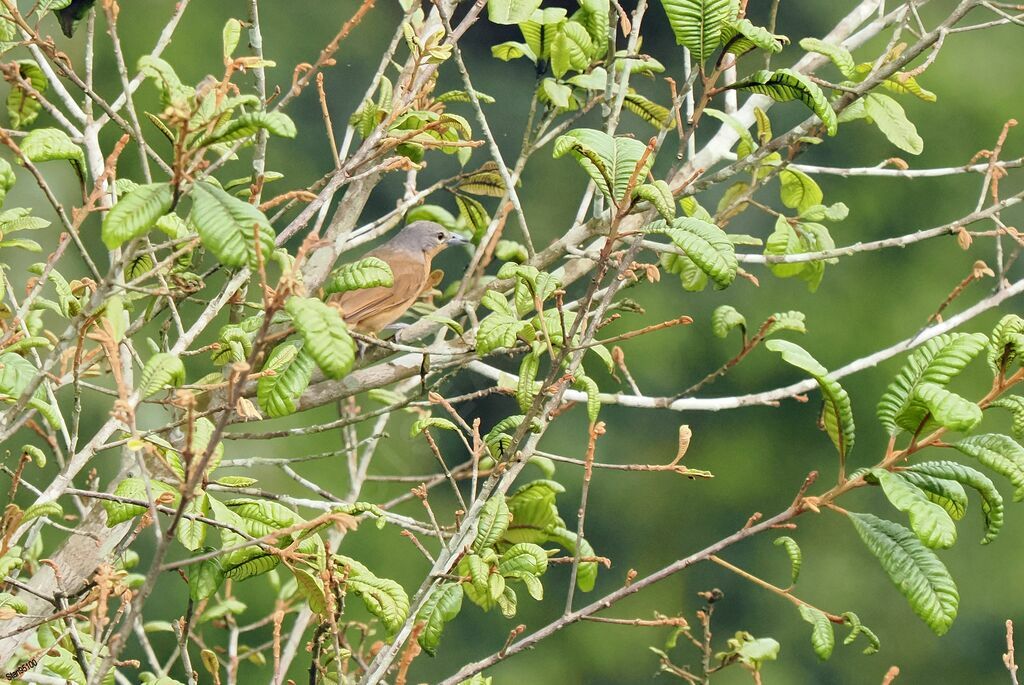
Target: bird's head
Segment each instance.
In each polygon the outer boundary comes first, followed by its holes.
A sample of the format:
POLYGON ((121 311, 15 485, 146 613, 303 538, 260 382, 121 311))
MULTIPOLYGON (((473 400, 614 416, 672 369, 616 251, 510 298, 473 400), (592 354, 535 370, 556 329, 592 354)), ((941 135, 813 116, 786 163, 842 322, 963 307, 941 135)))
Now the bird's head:
POLYGON ((451 245, 468 244, 468 240, 447 230, 440 225, 432 221, 420 220, 406 226, 392 239, 396 247, 413 252, 420 252, 430 257, 435 255, 451 245))

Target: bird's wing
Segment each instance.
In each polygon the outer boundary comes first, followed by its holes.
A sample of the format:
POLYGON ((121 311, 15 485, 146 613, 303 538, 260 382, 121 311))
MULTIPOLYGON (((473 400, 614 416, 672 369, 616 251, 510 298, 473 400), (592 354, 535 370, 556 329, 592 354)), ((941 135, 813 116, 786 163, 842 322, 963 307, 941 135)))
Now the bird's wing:
POLYGON ((425 281, 426 271, 422 259, 411 256, 402 256, 391 254, 385 259, 391 268, 393 275, 393 285, 389 287, 378 287, 344 292, 337 301, 342 309, 343 317, 347 322, 356 323, 384 310, 388 310, 398 306, 402 303, 417 298, 425 281))

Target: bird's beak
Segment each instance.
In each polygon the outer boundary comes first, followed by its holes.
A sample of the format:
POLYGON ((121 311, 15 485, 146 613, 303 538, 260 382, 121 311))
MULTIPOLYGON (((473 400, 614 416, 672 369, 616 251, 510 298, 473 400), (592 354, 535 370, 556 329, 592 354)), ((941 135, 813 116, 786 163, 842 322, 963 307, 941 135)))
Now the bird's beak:
POLYGON ((447 245, 451 246, 454 245, 463 245, 470 244, 470 240, 460 235, 452 233, 447 241, 447 245))

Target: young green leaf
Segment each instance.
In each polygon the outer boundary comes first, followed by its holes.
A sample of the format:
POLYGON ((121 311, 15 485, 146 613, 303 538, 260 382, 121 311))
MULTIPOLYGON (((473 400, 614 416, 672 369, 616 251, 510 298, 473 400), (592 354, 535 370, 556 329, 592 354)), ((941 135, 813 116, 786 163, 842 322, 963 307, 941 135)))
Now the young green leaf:
POLYGON ((267 416, 273 418, 289 415, 296 411, 298 400, 308 386, 311 379, 315 363, 312 357, 303 351, 300 344, 293 342, 286 342, 275 348, 263 368, 264 372, 274 370, 274 375, 262 375, 257 382, 257 397, 260 407, 267 416))
POLYGON ((916 409, 917 405, 922 405, 927 411, 931 419, 948 430, 962 432, 968 432, 976 426, 982 420, 982 410, 978 405, 934 383, 922 382, 914 387, 912 406, 916 409))
POLYGON ((981 334, 954 333, 937 336, 914 351, 881 398, 877 408, 877 414, 880 421, 890 434, 895 434, 902 428, 914 432, 927 415, 927 408, 920 404, 914 404, 914 390, 917 385, 925 382, 944 386, 965 368, 987 345, 987 337, 981 334))
POLYGON ((692 58, 702 64, 721 44, 723 28, 730 19, 730 9, 735 9, 731 0, 662 0, 662 4, 667 16, 677 44, 682 45, 690 51, 692 58))
POLYGON ((805 316, 802 312, 792 310, 784 312, 777 312, 771 315, 772 322, 765 330, 764 336, 769 337, 781 331, 791 331, 803 334, 806 333, 805 316))
POLYGON ((425 626, 418 640, 421 647, 430 655, 435 655, 446 623, 455 618, 460 613, 464 594, 462 585, 458 583, 446 582, 435 588, 421 607, 416 618, 417 622, 424 622, 425 626))
POLYGON ((989 407, 997 407, 1009 410, 1012 414, 1012 425, 1011 429, 1014 437, 1019 440, 1024 438, 1024 397, 1017 395, 1009 395, 997 399, 990 403, 989 407))
POLYGON ((644 157, 646 146, 640 141, 622 136, 614 137, 594 129, 581 128, 572 130, 556 139, 552 157, 557 158, 569 153, 577 160, 605 196, 617 203, 623 200, 631 179, 635 178, 637 183, 643 182, 654 161, 653 155, 648 155, 642 166, 640 162, 644 157))
POLYGON ((383 260, 373 257, 367 257, 354 262, 342 265, 332 272, 325 286, 325 292, 332 293, 377 287, 390 287, 393 283, 393 274, 389 265, 383 260))
POLYGON ((296 126, 290 117, 279 111, 259 111, 244 114, 226 124, 203 139, 200 144, 206 146, 218 143, 228 143, 244 139, 253 136, 261 130, 265 130, 275 136, 287 138, 294 138, 297 133, 296 126))
POLYGON ((428 428, 436 428, 444 430, 458 431, 457 425, 450 420, 442 417, 436 417, 428 416, 417 419, 413 424, 410 430, 410 437, 414 437, 418 435, 428 428))
POLYGON ((265 215, 256 207, 227 193, 214 185, 204 182, 198 182, 193 187, 192 195, 193 201, 190 220, 195 227, 204 246, 208 249, 226 266, 237 268, 245 266, 255 267, 258 262, 256 242, 257 232, 260 252, 264 261, 269 260, 275 248, 274 241, 275 233, 265 215))
MULTIPOLYGON (((6 101, 11 127, 17 129, 23 129, 33 124, 41 110, 41 103, 19 82, 15 82, 11 84, 6 101)), ((49 83, 44 73, 34 60, 20 60, 13 63, 17 65, 19 75, 37 94, 43 94, 47 90, 49 83)))
POLYGON ((968 503, 967 494, 964 488, 958 481, 936 477, 914 470, 902 470, 898 472, 899 477, 920 490, 928 500, 942 507, 955 522, 962 519, 965 514, 968 503))
POLYGON ((981 472, 971 467, 952 461, 931 461, 909 466, 904 475, 915 474, 943 480, 952 481, 968 486, 976 490, 982 498, 982 507, 986 532, 981 544, 987 544, 996 538, 1004 520, 1004 505, 1002 497, 991 480, 981 472))
POLYGON ((390 635, 396 633, 407 619, 410 608, 410 602, 407 594, 402 586, 393 580, 376 576, 367 567, 351 558, 340 555, 334 555, 338 565, 347 569, 347 588, 362 599, 368 611, 380 620, 390 635))
POLYGON ((54 128, 38 128, 29 132, 21 142, 21 151, 28 160, 35 163, 58 160, 68 160, 81 178, 85 178, 85 160, 83 151, 64 131, 54 128))
POLYGON ((285 302, 285 309, 292 318, 295 327, 304 340, 303 350, 308 352, 325 374, 332 378, 339 379, 347 375, 355 360, 355 344, 338 310, 314 298, 292 296, 285 302))
POLYGON ((701 271, 713 281, 718 288, 724 288, 730 285, 735 278, 738 268, 734 246, 725 233, 714 224, 690 217, 678 217, 670 225, 661 220, 648 225, 642 230, 655 233, 662 233, 669 237, 701 271))
POLYGON ((503 494, 497 493, 490 498, 484 505, 479 518, 476 535, 472 547, 473 551, 479 553, 485 549, 491 547, 501 539, 508 528, 510 520, 510 510, 503 494))
POLYGON ((824 42, 815 38, 809 37, 800 40, 799 44, 802 49, 809 52, 815 52, 826 56, 838 68, 845 78, 850 79, 854 79, 856 65, 851 53, 845 48, 841 46, 824 42))
POLYGON ((139 388, 141 398, 147 398, 168 387, 178 387, 185 381, 185 369, 182 360, 178 357, 169 353, 162 352, 154 355, 148 360, 142 371, 139 388))
POLYGON ((728 86, 730 88, 740 89, 765 95, 777 101, 799 100, 809 107, 823 122, 829 135, 835 135, 837 128, 836 114, 831 105, 819 86, 811 81, 804 75, 789 69, 780 69, 775 71, 761 70, 754 73, 747 79, 728 86))
POLYGON ((1016 489, 1014 495, 1014 501, 1024 501, 1024 448, 1008 436, 997 434, 983 434, 969 437, 951 445, 964 454, 974 458, 997 473, 1007 478, 1016 489))
POLYGON ((909 515, 911 527, 919 539, 928 547, 944 549, 952 546, 956 540, 956 528, 951 516, 944 508, 928 499, 924 492, 898 474, 882 469, 871 469, 870 475, 879 482, 887 498, 893 506, 909 515))
POLYGON ((126 242, 146 234, 172 207, 174 197, 172 185, 165 183, 155 183, 138 186, 119 199, 103 219, 101 230, 102 240, 111 251, 126 242))
POLYGON ((1019 357, 1024 353, 1024 319, 1015 314, 1008 314, 1001 318, 994 328, 991 335, 991 343, 986 356, 988 365, 994 373, 1000 373, 1009 368, 1010 363, 1019 357))
POLYGON ((725 339, 733 328, 739 327, 744 336, 746 332, 746 319, 740 312, 730 305, 721 305, 712 312, 711 325, 712 331, 716 337, 725 339))
POLYGON ((531 16, 541 5, 541 0, 487 0, 488 18, 493 23, 506 25, 519 23, 529 20, 531 16))
MULTIPOLYGON (((166 493, 173 495, 176 502, 180 494, 176 489, 160 481, 154 480, 145 481, 140 478, 131 477, 120 481, 114 490, 113 495, 123 499, 146 502, 150 501, 146 488, 155 499, 166 493)), ((102 505, 106 513, 106 526, 112 527, 142 514, 148 510, 147 506, 112 500, 102 500, 102 505)))
POLYGON ((209 513, 208 494, 200 491, 199 495, 188 501, 175 531, 175 538, 187 549, 194 552, 202 546, 205 540, 208 526, 205 522, 197 520, 195 517, 199 516, 206 517, 209 513))
POLYGON ((802 212, 815 205, 820 205, 823 199, 823 194, 819 186, 810 176, 795 168, 784 168, 779 173, 779 178, 781 185, 781 199, 784 205, 802 212))
POLYGON ((791 569, 791 584, 795 585, 798 579, 802 565, 802 552, 797 542, 792 538, 788 536, 781 536, 773 541, 774 546, 783 546, 790 561, 791 569))
POLYGON ((919 617, 938 635, 946 634, 956 617, 959 601, 959 592, 947 569, 933 552, 924 546, 912 532, 897 524, 865 513, 850 513, 849 518, 866 546, 879 561, 883 569, 919 617))
POLYGON ((835 646, 835 636, 831 621, 823 611, 807 605, 799 605, 799 613, 804 620, 812 625, 811 644, 816 655, 823 661, 829 660, 835 646))
POLYGON ((634 190, 634 197, 650 202, 658 212, 666 221, 670 222, 674 220, 676 215, 674 199, 672 195, 671 190, 666 182, 661 180, 657 180, 651 183, 644 183, 637 186, 634 190))
POLYGON ((626 95, 623 101, 623 107, 658 129, 670 129, 673 125, 671 114, 669 109, 635 92, 631 92, 626 95))
POLYGON ((842 458, 846 457, 854 445, 855 427, 851 404, 849 396, 839 383, 828 376, 828 371, 805 350, 797 344, 781 339, 769 340, 765 345, 767 349, 781 354, 784 361, 805 371, 813 377, 818 383, 824 397, 823 420, 825 429, 842 458))
POLYGON ((868 93, 863 97, 865 112, 874 122, 878 128, 894 146, 911 154, 920 154, 923 150, 924 143, 915 126, 907 117, 903 107, 893 98, 877 93, 868 93))

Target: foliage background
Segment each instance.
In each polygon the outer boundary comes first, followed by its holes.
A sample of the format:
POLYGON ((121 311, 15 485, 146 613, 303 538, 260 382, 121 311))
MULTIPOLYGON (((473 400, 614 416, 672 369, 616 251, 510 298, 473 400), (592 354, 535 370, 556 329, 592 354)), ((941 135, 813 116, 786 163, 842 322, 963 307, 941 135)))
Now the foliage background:
MULTIPOLYGON (((765 666, 767 683, 876 683, 891 663, 901 666, 900 682, 1005 682, 1003 620, 1024 620, 1024 517, 1011 506, 1003 532, 989 548, 980 547, 981 520, 963 526, 964 543, 941 554, 961 588, 961 614, 950 632, 939 640, 912 614, 847 524, 831 514, 802 518, 796 536, 805 553, 800 596, 832 611, 854 610, 881 636, 884 650, 873 658, 839 647, 828 663, 819 662, 808 645, 808 628, 790 605, 709 564, 698 566, 620 604, 613 615, 650 618, 652 609, 692 617, 699 590, 720 587, 727 595, 714 614, 718 642, 742 629, 783 642, 779 661, 765 666)), ((686 463, 715 473, 712 481, 689 481, 671 475, 596 471, 586 533, 598 553, 613 558, 613 569, 600 575, 596 593, 618 587, 630 567, 646 573, 736 530, 755 510, 770 514, 787 506, 807 471, 821 469, 824 482, 834 478, 834 455, 826 437, 815 430, 817 399, 807 404, 683 415, 606 406, 602 415, 611 430, 599 443, 598 461, 650 463, 668 461, 675 451, 679 423, 690 423, 695 435, 686 463)), ((980 247, 963 253, 951 237, 893 250, 848 257, 830 268, 818 292, 812 296, 801 281, 762 277, 760 289, 742 280, 724 292, 687 293, 667 286, 638 285, 625 293, 646 307, 648 323, 690 314, 696 322, 622 343, 632 372, 648 395, 669 394, 697 380, 737 351, 738 340, 719 341, 710 334, 710 312, 721 303, 733 304, 753 323, 778 310, 797 309, 807 313, 808 337, 800 342, 830 369, 913 334, 978 258, 990 258, 980 247)), ((925 153, 909 162, 916 167, 961 165, 994 142, 1004 121, 1024 112, 1024 57, 1019 26, 952 36, 921 82, 940 96, 936 105, 900 98, 925 140, 925 153)), ((646 647, 663 643, 669 629, 614 627, 583 623, 541 643, 538 649, 487 671, 498 682, 618 683, 648 681, 657 674, 657 659, 646 647)), ((912 180, 818 177, 828 200, 848 203, 851 217, 832 230, 839 245, 896 235, 945 222, 975 207, 981 175, 912 180)), ((499 99, 487 112, 503 153, 515 157, 535 76, 528 63, 492 60, 489 45, 516 37, 514 28, 479 22, 461 42, 478 88, 499 99)), ((514 624, 541 625, 560 613, 568 566, 550 572, 546 605, 523 601, 515 623, 469 607, 448 627, 438 657, 421 656, 416 668, 423 679, 446 677, 466 661, 497 650, 514 624)), ((261 4, 265 52, 280 65, 268 71, 269 86, 289 87, 288 65, 313 60, 356 3, 293 0, 261 4)), ((395 0, 380 0, 324 75, 335 129, 340 130, 360 99, 402 12, 395 0)), ((567 228, 586 180, 571 161, 540 153, 527 168, 520 194, 539 245, 567 228)), ((220 70, 220 29, 227 17, 245 18, 247 1, 193 2, 165 56, 188 83, 220 70)), ((270 142, 268 169, 284 172, 292 188, 311 183, 332 166, 316 92, 310 88, 287 110, 299 126, 298 140, 270 142)), ((424 559, 395 529, 366 527, 347 538, 340 552, 371 561, 378 573, 398 579, 411 592, 426 569, 424 559)), ((884 448, 884 433, 873 419, 874 405, 901 358, 845 380, 860 428, 852 466, 873 463, 884 448)), ((873 165, 897 152, 874 128, 857 121, 801 159, 808 164, 873 165)), ((707 395, 751 392, 794 381, 800 376, 767 351, 758 350, 738 369, 703 392, 707 395)), ((122 38, 128 64, 147 52, 174 4, 169 0, 122 3, 122 38)), ((411 418, 398 419, 375 457, 379 466, 409 474, 429 471, 433 460, 424 444, 405 439, 411 418)), ((782 2, 779 29, 793 40, 822 34, 850 3, 782 2)), ((726 558, 785 586, 789 561, 767 539, 757 539, 731 549, 726 558)), ((682 61, 659 4, 653 2, 645 25, 646 47, 680 81, 682 61)), ((579 408, 548 433, 543 449, 581 458, 587 429, 579 408)), ((273 610, 262 579, 237 587, 255 619, 273 610)), ((363 217, 379 216, 399 197, 401 177, 393 174, 377 191, 363 217)), ((228 456, 283 456, 281 442, 228 442, 228 456)), ((324 433, 288 442, 288 452, 317 453, 339 447, 338 435, 324 433)), ((172 619, 183 605, 184 583, 179 591, 149 601, 150 619, 172 619)), ((343 463, 313 462, 319 482, 347 491, 343 463)), ((512 398, 477 402, 467 418, 481 417, 485 432, 512 398)), ((271 467, 250 472, 269 490, 292 492, 296 486, 271 467)), ((109 94, 120 86, 105 53, 96 64, 97 90, 109 94)), ((32 183, 22 182, 10 194, 9 205, 33 205, 47 215, 32 183)), ((734 229, 766 237, 772 218, 748 211, 734 229)), ((580 473, 563 464, 558 475, 570 490, 562 499, 564 516, 577 499, 580 473)), ((796 105, 771 109, 776 131, 807 114, 796 105)), ((883 501, 873 490, 851 494, 847 506, 870 512, 883 501)), ((1014 300, 974 321, 969 330, 988 330, 1001 314, 1021 308, 1014 300)), ((435 157, 421 178, 426 182, 453 172, 454 161, 435 157)), ((621 131, 649 137, 649 127, 627 113, 621 131)), ((663 103, 668 100, 664 83, 645 82, 637 87, 663 103)), ((82 35, 57 42, 80 64, 82 35)), ((1021 134, 1011 132, 1003 159, 1022 156, 1021 134)), ((82 416, 85 435, 106 417, 105 407, 82 416)), ((138 108, 159 111, 153 89, 141 89, 138 108)), ((715 683, 749 682, 744 672, 730 669, 715 683)), ((69 202, 78 190, 69 171, 60 190, 69 202)), ((750 0, 751 19, 764 17, 769 2, 750 0)), ((441 85, 460 87, 453 66, 444 67, 441 85)), ((465 252, 442 258, 453 270, 466 264, 465 252)), ((125 154, 120 173, 131 176, 138 157, 125 154)), ((380 487, 363 491, 373 501, 399 489, 380 487)), ((289 675, 302 679, 307 664, 300 654, 289 675)), ((279 428, 311 421, 303 415, 274 423, 279 428)), ((993 284, 971 285, 966 304, 993 284)), ((942 2, 922 8, 925 17, 947 9, 942 2)), ((1020 189, 1012 171, 1003 196, 1020 189)), ((170 636, 154 638, 155 647, 173 648, 170 636)), ((774 61, 782 67, 797 50, 790 48, 774 61)), ((985 383, 983 365, 976 361, 974 381, 985 383)), ((676 663, 692 663, 697 657, 676 652, 676 663)), ((471 391, 474 379, 466 377, 456 390, 471 391)), ((315 419, 326 420, 336 409, 326 406, 315 419)), ((60 35, 53 18, 43 32, 60 35)), ((977 505, 967 517, 981 519, 977 505)), ((865 51, 882 49, 877 39, 865 51)))

